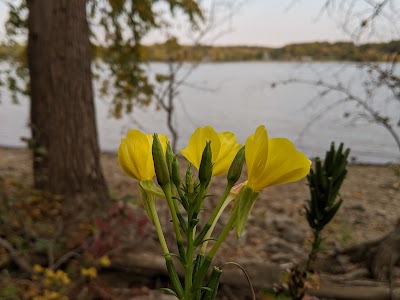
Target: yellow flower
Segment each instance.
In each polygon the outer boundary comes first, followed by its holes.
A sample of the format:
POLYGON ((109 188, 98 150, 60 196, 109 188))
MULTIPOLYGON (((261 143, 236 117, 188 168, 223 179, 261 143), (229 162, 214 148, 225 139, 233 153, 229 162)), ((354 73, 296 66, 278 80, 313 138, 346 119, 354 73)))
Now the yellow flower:
POLYGON ((297 151, 293 143, 285 138, 275 138, 269 139, 267 131, 264 126, 259 126, 253 135, 249 136, 246 141, 245 148, 246 163, 248 172, 248 186, 255 190, 260 190, 268 186, 297 181, 306 176, 310 170, 311 161, 302 153, 297 151))
POLYGON ((55 274, 55 273, 52 269, 46 268, 44 272, 46 276, 46 277, 50 278, 54 278, 55 274))
POLYGON ((93 267, 88 267, 90 268, 81 268, 81 274, 83 277, 87 277, 92 279, 97 277, 97 269, 93 267))
MULTIPOLYGON (((118 152, 118 161, 123 170, 127 175, 140 181, 145 180, 150 180, 154 177, 155 173, 152 155, 152 150, 153 136, 150 134, 145 134, 137 130, 130 130, 125 138, 121 138, 121 143, 118 152)), ((157 134, 165 152, 168 139, 165 135, 157 134)))
POLYGON ((41 265, 35 264, 33 267, 33 271, 36 273, 42 273, 44 269, 41 265))
POLYGON ((197 128, 193 133, 189 141, 188 146, 181 150, 181 154, 198 169, 199 169, 202 156, 207 141, 211 141, 211 147, 213 168, 212 175, 215 176, 227 173, 232 162, 236 154, 240 149, 241 145, 237 143, 235 135, 230 132, 223 132, 217 133, 210 125, 203 128, 197 128))
POLYGON ((100 257, 99 262, 100 265, 104 267, 107 267, 111 265, 111 262, 108 256, 105 255, 105 256, 100 257))

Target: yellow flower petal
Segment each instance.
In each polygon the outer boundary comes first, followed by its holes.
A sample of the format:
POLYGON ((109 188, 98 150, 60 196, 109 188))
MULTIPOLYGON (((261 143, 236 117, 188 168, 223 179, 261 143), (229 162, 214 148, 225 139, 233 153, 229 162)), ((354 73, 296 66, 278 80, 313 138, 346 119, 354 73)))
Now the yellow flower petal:
POLYGON ((128 145, 129 154, 135 166, 136 174, 139 180, 146 179, 151 179, 155 174, 154 167, 152 161, 151 148, 152 144, 147 136, 141 132, 137 130, 130 130, 127 135, 126 141, 128 145))
POLYGON ((311 163, 305 155, 297 150, 292 142, 283 138, 277 138, 269 139, 265 128, 261 126, 257 128, 256 133, 248 138, 246 142, 246 161, 248 172, 248 185, 255 190, 260 190, 265 187, 280 184, 296 181, 306 176, 309 172, 311 163))
POLYGON ((108 256, 105 255, 105 256, 100 257, 99 262, 100 265, 104 267, 107 267, 111 265, 111 262, 108 256))
POLYGON ((237 153, 242 147, 239 143, 238 145, 236 137, 232 132, 222 132, 217 134, 222 145, 218 154, 218 158, 214 161, 214 165, 212 175, 216 176, 227 173, 229 169, 231 164, 237 153))
POLYGON ((128 176, 133 177, 137 179, 133 171, 132 171, 135 167, 129 155, 128 149, 124 139, 121 139, 121 143, 119 148, 118 151, 118 161, 123 170, 128 176))
POLYGON ((192 135, 187 146, 181 150, 181 154, 198 169, 199 169, 203 152, 207 141, 211 141, 211 145, 213 169, 212 175, 215 176, 227 173, 232 162, 236 154, 242 146, 237 143, 235 135, 229 132, 222 132, 217 134, 213 128, 209 126, 202 128, 197 128, 192 135))
POLYGON ((211 141, 212 161, 214 161, 218 156, 219 151, 221 146, 221 143, 217 134, 211 126, 207 126, 203 128, 197 128, 193 133, 189 140, 188 146, 181 150, 181 154, 198 169, 199 169, 202 156, 207 141, 211 141))
MULTIPOLYGON (((121 167, 127 175, 140 181, 145 180, 151 180, 155 175, 155 173, 151 150, 153 138, 151 134, 145 134, 137 130, 130 130, 125 138, 121 139, 121 143, 118 152, 118 160, 121 167)), ((166 146, 168 140, 166 136, 159 134, 159 137, 165 152, 166 146)))
POLYGON ((254 181, 260 174, 264 170, 268 157, 268 133, 264 126, 259 126, 256 130, 255 134, 249 136, 246 142, 245 150, 246 164, 248 172, 248 178, 250 182, 254 181))

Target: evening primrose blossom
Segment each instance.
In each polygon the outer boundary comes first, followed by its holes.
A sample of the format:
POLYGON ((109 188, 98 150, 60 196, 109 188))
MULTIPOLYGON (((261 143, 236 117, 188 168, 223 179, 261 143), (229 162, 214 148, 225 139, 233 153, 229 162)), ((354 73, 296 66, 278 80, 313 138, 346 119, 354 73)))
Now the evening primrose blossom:
POLYGON ((254 190, 258 191, 266 187, 274 185, 292 182, 299 180, 306 176, 310 170, 311 161, 302 153, 297 150, 292 142, 284 138, 268 138, 268 133, 265 127, 261 125, 256 130, 254 134, 250 135, 246 141, 245 148, 245 154, 248 173, 248 186, 254 190))
MULTIPOLYGON (((151 180, 155 175, 152 153, 153 136, 150 134, 145 134, 137 130, 129 130, 126 137, 121 139, 121 143, 118 152, 118 160, 121 167, 127 175, 140 181, 147 180, 151 180)), ((165 135, 157 134, 160 140, 164 151, 165 152, 168 139, 165 135)))
MULTIPOLYGON (((244 147, 237 143, 235 135, 230 132, 217 132, 210 126, 195 129, 186 147, 180 152, 189 162, 186 173, 186 180, 182 180, 180 176, 181 171, 177 156, 167 144, 167 138, 162 135, 145 134, 137 130, 130 130, 125 138, 121 139, 118 155, 119 164, 127 175, 140 181, 138 186, 145 210, 155 228, 163 252, 170 281, 171 292, 180 300, 205 299, 215 299, 222 270, 216 267, 210 272, 210 267, 214 257, 231 230, 235 229, 237 236, 241 236, 254 206, 263 188, 274 185, 295 181, 304 177, 310 172, 310 162, 289 140, 282 138, 269 139, 267 131, 264 126, 259 126, 254 133, 248 137, 244 147), (156 197, 166 199, 170 213, 176 241, 177 254, 184 270, 184 280, 180 279, 166 239, 164 235, 166 224, 161 225, 156 207, 156 197), (213 176, 226 174, 226 187, 205 223, 201 221, 204 200, 209 192, 210 182, 213 176), (207 243, 213 236, 213 231, 227 206, 232 206, 230 216, 210 248, 207 243), (241 179, 244 162, 247 166, 247 181, 234 185, 241 179), (198 223, 203 224, 200 234, 195 232, 198 223), (192 172, 193 165, 198 170, 197 179, 192 172), (205 281, 206 275, 211 273, 210 280, 205 281), (158 187, 153 179, 156 174, 158 187)), ((87 280, 97 278, 97 268, 81 268, 81 276, 87 280)), ((106 255, 98 260, 98 266, 107 266, 111 263, 106 255)), ((38 273, 46 272, 40 267, 35 267, 38 273)))
POLYGON ((211 142, 212 161, 213 165, 212 176, 222 175, 227 173, 232 162, 236 154, 240 149, 241 145, 237 143, 235 135, 230 132, 223 132, 217 133, 210 125, 202 128, 197 128, 193 133, 189 141, 188 146, 181 150, 181 154, 198 169, 199 169, 203 152, 208 141, 211 142))

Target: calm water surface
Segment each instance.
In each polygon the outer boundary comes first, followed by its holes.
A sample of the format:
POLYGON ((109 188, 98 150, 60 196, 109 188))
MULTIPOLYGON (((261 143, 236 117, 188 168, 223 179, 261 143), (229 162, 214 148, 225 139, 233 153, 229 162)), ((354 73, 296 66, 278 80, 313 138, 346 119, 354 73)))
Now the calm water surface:
MULTIPOLYGON (((386 130, 379 126, 370 124, 358 118, 350 119, 342 117, 345 113, 354 109, 353 104, 339 106, 315 121, 306 131, 306 124, 334 101, 343 98, 343 95, 333 93, 322 99, 315 97, 318 91, 315 87, 296 84, 281 86, 273 89, 269 87, 271 82, 293 78, 321 79, 336 83, 340 83, 357 95, 363 96, 362 80, 366 73, 352 64, 324 63, 300 64, 296 63, 254 62, 256 63, 235 63, 203 64, 196 69, 188 79, 187 85, 182 86, 179 92, 176 111, 174 117, 180 138, 178 142, 179 149, 184 146, 193 130, 199 126, 211 125, 218 131, 233 131, 243 144, 247 136, 253 132, 258 125, 266 124, 271 137, 287 137, 294 141, 296 145, 310 157, 323 156, 331 141, 342 142, 352 149, 351 156, 359 162, 377 163, 400 162, 399 151, 393 139, 386 130)), ((120 140, 129 128, 138 128, 149 133, 156 132, 168 134, 166 123, 166 114, 162 111, 156 111, 154 106, 135 109, 132 115, 118 120, 109 117, 108 109, 111 97, 99 97, 99 82, 95 81, 97 120, 101 150, 116 153, 120 140)), ((0 119, 0 145, 21 147, 25 146, 20 137, 29 137, 28 120, 28 99, 21 99, 21 105, 14 105, 10 103, 8 92, 4 88, 1 92, 0 119)), ((384 104, 379 100, 388 96, 389 92, 382 89, 376 91, 371 100, 372 105, 389 116, 398 119, 400 114, 400 103, 384 104)), ((149 65, 149 73, 153 74, 167 70, 165 64, 154 63, 149 65)))

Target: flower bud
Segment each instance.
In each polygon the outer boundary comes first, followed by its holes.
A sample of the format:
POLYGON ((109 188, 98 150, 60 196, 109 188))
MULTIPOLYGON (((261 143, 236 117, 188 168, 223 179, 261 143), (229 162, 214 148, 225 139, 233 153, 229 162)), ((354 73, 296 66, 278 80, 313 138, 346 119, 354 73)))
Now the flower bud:
POLYGON ((158 137, 157 134, 154 134, 153 137, 152 152, 155 171, 157 179, 157 183, 158 182, 160 186, 165 186, 163 185, 169 184, 170 180, 167 163, 166 162, 162 146, 158 137))
POLYGON ((167 143, 166 154, 166 161, 169 173, 172 178, 172 165, 174 157, 175 156, 172 150, 169 142, 167 143))
POLYGON ((227 177, 228 183, 232 185, 233 186, 239 179, 241 175, 245 159, 245 147, 242 147, 237 153, 229 169, 227 177))
POLYGON ((207 142, 203 152, 202 157, 200 164, 199 173, 198 177, 201 184, 205 185, 203 186, 208 186, 210 182, 212 174, 212 160, 211 142, 209 141, 207 142))
POLYGON ((186 185, 188 193, 191 194, 194 192, 194 183, 192 169, 192 164, 189 164, 186 173, 186 185))
POLYGON ((172 161, 172 167, 171 165, 172 173, 172 180, 175 186, 178 188, 180 187, 181 181, 180 174, 180 170, 179 163, 177 155, 175 155, 172 161))

